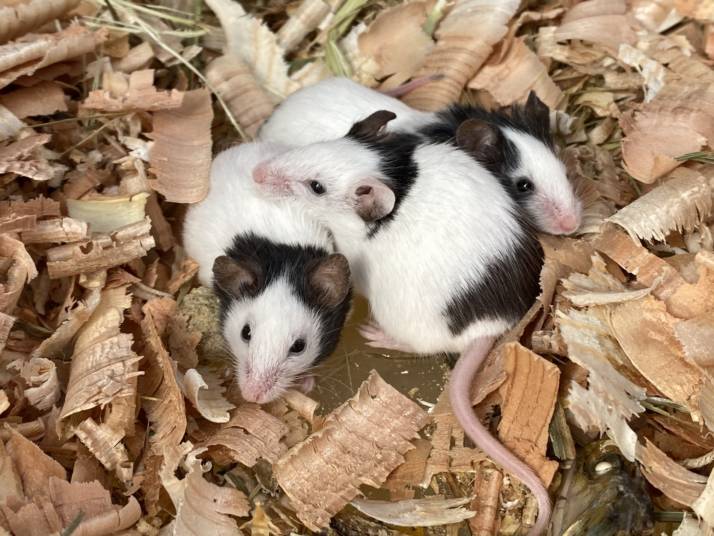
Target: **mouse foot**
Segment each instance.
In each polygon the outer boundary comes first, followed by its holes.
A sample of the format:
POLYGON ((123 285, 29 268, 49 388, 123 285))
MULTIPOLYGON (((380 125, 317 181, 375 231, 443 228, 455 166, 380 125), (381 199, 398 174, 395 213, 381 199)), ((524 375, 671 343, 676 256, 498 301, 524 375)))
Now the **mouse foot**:
POLYGON ((409 353, 413 351, 408 345, 396 341, 392 338, 384 333, 381 327, 375 322, 370 322, 359 327, 359 332, 361 336, 367 340, 366 344, 371 347, 399 351, 409 353))
POLYGON ((297 386, 299 390, 306 394, 310 392, 315 386, 315 376, 310 375, 302 378, 297 386))

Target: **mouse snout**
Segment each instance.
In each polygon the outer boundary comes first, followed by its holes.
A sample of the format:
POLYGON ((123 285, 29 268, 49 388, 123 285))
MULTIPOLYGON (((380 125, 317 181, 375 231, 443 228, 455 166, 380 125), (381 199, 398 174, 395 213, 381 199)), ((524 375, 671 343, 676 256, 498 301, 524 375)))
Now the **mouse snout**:
POLYGON ((277 370, 271 371, 261 374, 257 373, 253 373, 252 369, 248 368, 245 376, 239 383, 242 396, 246 401, 261 404, 269 402, 275 398, 278 393, 276 389, 279 377, 279 373, 277 370))
POLYGON ((560 213, 556 218, 557 224, 562 234, 570 234, 576 231, 579 226, 579 219, 576 214, 572 212, 566 213, 560 213))

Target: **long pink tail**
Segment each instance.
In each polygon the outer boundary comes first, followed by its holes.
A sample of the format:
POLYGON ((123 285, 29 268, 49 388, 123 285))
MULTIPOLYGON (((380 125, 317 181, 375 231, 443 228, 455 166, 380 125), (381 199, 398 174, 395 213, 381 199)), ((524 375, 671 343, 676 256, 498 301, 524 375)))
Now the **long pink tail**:
POLYGON ((539 509, 536 523, 529 532, 529 536, 536 536, 544 534, 547 530, 551 514, 551 501, 547 490, 538 476, 531 468, 519 459, 495 438, 490 433, 481 423, 475 415, 471 403, 471 386, 478 371, 496 340, 492 337, 484 337, 474 341, 472 345, 463 352, 451 374, 449 395, 452 408, 454 413, 467 435, 494 461, 525 484, 536 497, 539 509))
POLYGON ((398 98, 422 86, 431 82, 441 80, 444 76, 440 74, 421 76, 409 82, 404 83, 390 90, 380 91, 385 95, 398 98))

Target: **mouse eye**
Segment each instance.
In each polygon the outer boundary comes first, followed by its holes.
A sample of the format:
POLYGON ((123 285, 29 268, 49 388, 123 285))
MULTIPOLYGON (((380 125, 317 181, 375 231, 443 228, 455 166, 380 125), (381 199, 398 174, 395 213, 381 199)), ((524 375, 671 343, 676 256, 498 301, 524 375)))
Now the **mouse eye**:
POLYGON ((535 188, 533 183, 529 179, 525 178, 520 178, 516 184, 516 188, 519 193, 525 193, 532 192, 535 188))
POLYGON ((241 337, 244 342, 249 342, 251 338, 251 331, 250 327, 247 323, 242 329, 241 333, 241 337))
POLYGON ((317 195, 321 195, 325 193, 325 188, 319 181, 313 180, 310 183, 310 187, 313 192, 317 195))
POLYGON ((290 348, 289 350, 290 354, 295 354, 293 355, 299 354, 303 352, 306 346, 305 340, 303 339, 297 339, 290 348))

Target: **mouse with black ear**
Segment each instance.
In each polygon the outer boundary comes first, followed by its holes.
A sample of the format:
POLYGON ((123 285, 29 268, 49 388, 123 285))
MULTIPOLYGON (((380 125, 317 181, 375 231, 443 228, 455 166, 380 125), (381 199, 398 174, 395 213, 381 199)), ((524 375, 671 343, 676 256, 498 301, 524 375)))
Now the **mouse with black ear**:
POLYGON ((392 111, 397 117, 388 126, 388 130, 408 132, 441 143, 448 143, 465 149, 499 179, 530 222, 541 232, 557 235, 570 234, 576 231, 582 219, 582 204, 560 158, 551 133, 549 108, 531 90, 525 102, 490 111, 478 106, 455 105, 438 112, 425 112, 414 109, 400 101, 348 79, 339 77, 326 79, 297 91, 286 98, 261 128, 259 135, 261 140, 301 145, 336 139, 343 136, 353 124, 380 110, 392 111), (457 132, 465 133, 475 127, 483 134, 490 130, 490 136, 472 136, 478 143, 463 144, 456 141, 457 132))
POLYGON ((212 287, 219 298, 222 332, 235 359, 233 366, 243 398, 258 403, 270 402, 292 386, 309 391, 315 382, 309 370, 335 350, 351 301, 350 269, 345 257, 334 250, 333 242, 327 230, 306 216, 302 208, 289 200, 271 201, 258 194, 252 179, 253 169, 260 161, 279 154, 287 148, 272 144, 254 143, 237 146, 220 153, 212 163, 210 192, 204 201, 190 207, 186 216, 183 239, 187 253, 199 263, 199 279, 202 284, 212 287))
POLYGON ((462 353, 451 377, 450 400, 455 414, 469 437, 493 459, 529 487, 538 499, 539 516, 531 534, 543 534, 550 515, 550 496, 534 471, 491 436, 472 411, 470 393, 471 381, 497 339, 524 316, 539 293, 539 276, 544 257, 533 229, 522 216, 521 209, 496 176, 467 151, 477 136, 489 137, 490 131, 465 126, 454 143, 433 141, 413 133, 390 131, 385 125, 395 117, 391 111, 378 111, 353 126, 345 138, 298 147, 268 159, 254 168, 253 179, 266 197, 294 200, 332 232, 339 250, 349 259, 357 289, 367 297, 375 323, 361 330, 369 345, 426 354, 447 352, 462 353))

